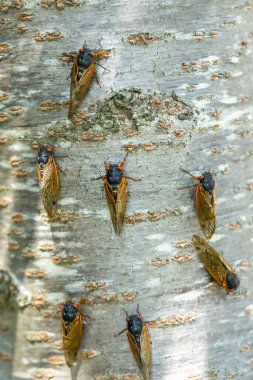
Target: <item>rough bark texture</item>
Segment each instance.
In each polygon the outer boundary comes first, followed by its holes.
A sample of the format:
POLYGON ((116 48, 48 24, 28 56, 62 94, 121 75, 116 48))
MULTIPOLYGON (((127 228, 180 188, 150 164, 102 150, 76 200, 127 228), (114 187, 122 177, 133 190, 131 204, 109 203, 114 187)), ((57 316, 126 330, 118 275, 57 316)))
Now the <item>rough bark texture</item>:
POLYGON ((122 306, 132 313, 138 304, 145 320, 157 320, 157 327, 151 328, 153 357, 152 378, 169 380, 234 379, 252 380, 253 347, 252 252, 253 237, 252 222, 253 159, 252 116, 253 107, 252 78, 252 27, 253 3, 243 1, 123 1, 27 1, 13 1, 1 1, 1 119, 1 231, 1 278, 0 361, 0 379, 84 379, 138 379, 139 372, 130 352, 126 336, 114 337, 125 325, 122 306), (210 279, 200 263, 191 242, 192 234, 201 234, 194 208, 194 189, 177 191, 177 187, 193 183, 180 169, 180 165, 197 173, 210 168, 216 172, 217 196, 217 230, 210 243, 237 269, 242 284, 236 293, 227 296, 222 288, 208 286, 210 279), (77 50, 85 40, 91 48, 114 48, 112 55, 102 63, 111 70, 97 69, 102 88, 93 83, 73 124, 66 119, 71 65, 59 58, 63 53, 77 50), (130 182, 125 226, 119 239, 115 236, 103 192, 102 182, 93 182, 108 155, 115 161, 123 158, 126 150, 132 151, 127 160, 126 169, 128 175, 143 178, 140 182, 130 182), (30 165, 38 153, 32 148, 34 140, 53 145, 58 155, 69 155, 58 162, 66 175, 60 173, 61 195, 57 220, 48 222, 40 202, 35 165, 30 165), (86 304, 82 309, 94 319, 85 326, 80 361, 72 374, 65 364, 61 345, 60 322, 57 314, 58 304, 69 296, 76 301, 83 295, 86 304))

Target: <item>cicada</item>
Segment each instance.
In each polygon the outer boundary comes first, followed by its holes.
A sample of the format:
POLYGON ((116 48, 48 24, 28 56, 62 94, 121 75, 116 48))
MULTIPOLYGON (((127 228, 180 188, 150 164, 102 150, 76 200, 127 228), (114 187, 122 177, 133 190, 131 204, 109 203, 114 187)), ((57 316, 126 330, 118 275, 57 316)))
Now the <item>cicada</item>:
POLYGON ((200 182, 186 187, 196 187, 196 209, 201 228, 206 238, 210 239, 213 234, 215 230, 216 224, 216 201, 215 182, 212 173, 208 172, 204 172, 200 177, 196 176, 189 172, 181 168, 184 172, 188 173, 192 177, 200 182))
POLYGON ((63 345, 64 353, 66 364, 70 367, 72 367, 77 355, 78 349, 79 348, 82 336, 82 320, 84 319, 84 315, 79 310, 79 304, 75 303, 71 301, 66 301, 63 305, 61 313, 61 329, 63 341, 63 345))
POLYGON ((70 102, 68 116, 70 118, 73 116, 78 106, 82 101, 86 94, 89 88, 89 87, 94 74, 97 81, 99 85, 99 83, 97 79, 95 69, 95 65, 98 64, 101 66, 98 62, 98 59, 110 53, 110 50, 103 50, 95 51, 88 48, 86 44, 79 50, 77 55, 74 59, 74 61, 71 72, 70 97, 70 102))
POLYGON ((240 284, 236 271, 234 270, 221 254, 220 254, 213 248, 202 238, 196 235, 194 235, 192 239, 200 259, 204 265, 206 269, 210 274, 221 286, 225 287, 227 292, 232 292, 237 289, 240 284))
POLYGON ((53 217, 56 212, 56 204, 59 197, 59 184, 58 165, 55 159, 53 152, 53 148, 49 147, 40 147, 37 159, 37 170, 38 176, 40 183, 40 193, 43 205, 49 217, 53 217))
POLYGON ((139 305, 137 305, 136 314, 128 315, 127 311, 125 311, 126 315, 127 328, 121 331, 118 335, 123 334, 121 333, 126 332, 129 344, 131 350, 135 360, 143 376, 144 380, 150 380, 152 354, 151 349, 151 341, 149 332, 146 325, 143 321, 142 316, 139 311, 139 305))
POLYGON ((126 162, 127 154, 123 161, 119 164, 105 163, 106 176, 101 176, 95 179, 104 179, 104 189, 107 202, 115 232, 118 236, 120 234, 122 229, 126 207, 127 195, 127 179, 140 180, 124 175, 123 170, 126 162))

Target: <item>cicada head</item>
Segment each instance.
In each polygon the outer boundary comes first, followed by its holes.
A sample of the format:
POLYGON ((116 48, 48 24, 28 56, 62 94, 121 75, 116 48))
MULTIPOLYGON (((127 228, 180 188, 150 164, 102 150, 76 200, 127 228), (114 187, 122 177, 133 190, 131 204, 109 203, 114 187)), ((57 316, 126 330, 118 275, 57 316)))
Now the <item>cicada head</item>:
POLYGON ((122 168, 123 169, 120 165, 114 164, 106 164, 105 168, 106 172, 106 176, 107 180, 111 186, 116 186, 120 184, 123 176, 122 168))
POLYGON ((205 190, 209 192, 211 194, 213 191, 215 187, 215 182, 213 178, 213 175, 209 172, 205 172, 198 178, 204 189, 205 190))
POLYGON ((96 55, 92 50, 84 46, 83 48, 79 49, 79 51, 77 57, 77 62, 78 66, 80 66, 84 68, 88 68, 91 64, 93 62, 94 58, 96 55))
POLYGON ((41 147, 39 150, 37 160, 38 165, 43 165, 47 164, 49 157, 53 155, 53 149, 50 147, 41 147))
POLYGON ((232 293, 232 291, 237 289, 240 284, 240 282, 238 278, 237 274, 233 273, 229 273, 226 278, 227 287, 232 293))
POLYGON ((65 323, 66 335, 68 332, 68 325, 72 322, 73 322, 78 312, 79 305, 74 303, 71 301, 67 301, 63 304, 62 311, 62 319, 63 319, 65 323))
POLYGON ((142 317, 139 311, 138 306, 137 308, 137 314, 133 314, 129 316, 127 312, 126 311, 126 316, 127 328, 129 332, 133 335, 137 343, 138 347, 140 346, 140 338, 142 331, 143 322, 142 321, 142 317))

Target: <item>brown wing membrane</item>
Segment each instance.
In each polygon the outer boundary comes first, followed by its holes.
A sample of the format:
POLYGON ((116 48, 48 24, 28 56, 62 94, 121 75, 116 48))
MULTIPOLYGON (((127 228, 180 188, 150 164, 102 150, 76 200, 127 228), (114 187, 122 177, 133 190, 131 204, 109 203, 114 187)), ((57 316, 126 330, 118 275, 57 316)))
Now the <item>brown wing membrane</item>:
POLYGON ((147 325, 143 325, 140 343, 140 353, 142 365, 142 373, 145 380, 149 380, 150 379, 151 367, 151 341, 149 332, 146 326, 147 325))
POLYGON ((57 164, 54 157, 50 157, 47 163, 43 167, 42 175, 39 176, 40 180, 40 193, 43 205, 49 217, 55 216, 56 210, 56 203, 59 197, 59 184, 58 169, 57 164))
POLYGON ((83 320, 81 313, 79 313, 75 318, 75 320, 69 324, 68 329, 68 334, 66 334, 65 329, 65 324, 63 320, 62 321, 62 328, 63 346, 65 359, 66 363, 69 367, 73 366, 74 361, 75 361, 82 336, 82 318, 83 320))
POLYGON ((127 180, 125 176, 124 175, 121 181, 121 182, 118 186, 117 191, 116 210, 116 216, 115 231, 118 236, 121 232, 123 224, 126 207, 127 193, 127 180))
POLYGON ((105 194, 108 206, 111 216, 112 222, 116 233, 117 224, 116 221, 116 203, 114 197, 112 186, 110 185, 105 176, 104 181, 104 186, 105 194))
POLYGON ((236 273, 223 256, 219 254, 216 250, 206 243, 204 239, 194 234, 192 241, 193 240, 196 249, 197 249, 199 257, 206 269, 215 280, 222 286, 227 287, 226 279, 227 273, 236 273))
POLYGON ((83 99, 87 92, 89 88, 95 69, 95 62, 92 62, 88 68, 84 70, 82 75, 79 81, 77 79, 78 73, 78 69, 77 58, 75 58, 74 64, 73 64, 71 72, 71 76, 70 97, 70 101, 68 117, 71 118, 74 114, 76 109, 83 99))
POLYGON ((127 330, 126 330, 128 341, 129 341, 129 345, 135 360, 142 374, 143 374, 143 368, 142 361, 139 348, 138 347, 135 339, 133 335, 127 330))
POLYGON ((212 194, 210 196, 209 192, 203 189, 202 185, 198 185, 196 189, 196 206, 198 218, 203 232, 206 238, 210 239, 213 234, 215 230, 216 222, 216 215, 215 206, 216 202, 215 189, 212 194))
POLYGON ((151 366, 151 344, 150 335, 146 325, 143 325, 140 340, 140 348, 138 348, 138 346, 134 337, 128 330, 126 330, 129 343, 132 353, 144 379, 145 380, 149 380, 150 378, 151 366))
POLYGON ((104 185, 105 193, 109 210, 111 215, 112 222, 114 226, 115 232, 118 236, 119 235, 122 229, 125 211, 126 207, 127 191, 127 182, 126 177, 123 177, 121 183, 118 185, 117 190, 117 196, 116 200, 115 200, 112 187, 108 182, 106 178, 104 178, 104 185))

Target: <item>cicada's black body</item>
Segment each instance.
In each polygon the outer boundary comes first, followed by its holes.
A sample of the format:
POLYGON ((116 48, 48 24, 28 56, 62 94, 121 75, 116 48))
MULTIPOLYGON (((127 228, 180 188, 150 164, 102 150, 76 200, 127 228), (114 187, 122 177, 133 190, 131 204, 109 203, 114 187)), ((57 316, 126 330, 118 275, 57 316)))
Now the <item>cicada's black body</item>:
POLYGON ((204 189, 204 190, 208 191, 211 196, 213 192, 215 187, 215 182, 213 176, 210 172, 205 172, 199 177, 199 181, 202 185, 204 189))
POLYGON ((93 61, 93 58, 94 54, 92 50, 88 48, 82 48, 84 49, 79 49, 79 51, 77 57, 77 61, 78 65, 84 68, 88 68, 93 61))
POLYGON ((65 333, 68 334, 69 326, 70 323, 74 321, 75 318, 78 313, 78 309, 75 304, 71 301, 66 301, 62 309, 62 318, 65 323, 65 333))
POLYGON ((140 315, 134 314, 132 315, 130 315, 127 320, 127 328, 128 330, 132 335, 135 338, 138 348, 140 348, 140 339, 142 332, 142 328, 143 324, 140 315))
POLYGON ((49 149, 45 147, 41 147, 38 153, 37 162, 39 166, 44 165, 48 163, 48 161, 49 157, 53 156, 53 154, 52 150, 47 150, 49 149))
POLYGON ((79 81, 82 76, 84 69, 87 69, 93 63, 94 59, 94 52, 90 49, 83 47, 85 48, 79 49, 79 51, 77 57, 78 72, 77 77, 77 81, 79 81))
POLYGON ((116 201, 117 197, 118 185, 120 185, 121 182, 123 177, 123 172, 121 166, 119 169, 119 165, 115 164, 111 164, 107 166, 106 167, 106 178, 108 182, 111 186, 113 190, 113 194, 116 201))

